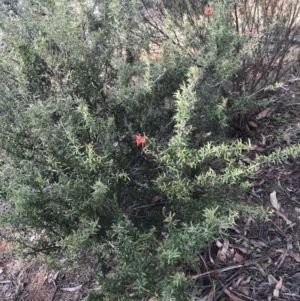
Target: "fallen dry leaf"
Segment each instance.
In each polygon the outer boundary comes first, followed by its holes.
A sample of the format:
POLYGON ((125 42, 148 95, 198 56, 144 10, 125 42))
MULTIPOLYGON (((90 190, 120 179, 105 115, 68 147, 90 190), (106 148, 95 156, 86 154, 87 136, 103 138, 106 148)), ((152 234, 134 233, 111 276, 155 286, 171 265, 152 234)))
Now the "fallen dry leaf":
POLYGON ((219 250, 217 254, 217 257, 219 261, 225 263, 227 258, 225 253, 221 250, 219 250))
POLYGON ((212 287, 208 294, 207 299, 207 301, 213 301, 215 296, 215 289, 212 287))
POLYGON ((220 249, 217 254, 217 259, 224 263, 225 261, 226 263, 227 259, 232 259, 234 252, 234 251, 231 247, 229 250, 230 243, 229 245, 229 240, 225 238, 222 244, 220 241, 216 241, 216 244, 220 249))
POLYGON ((224 249, 221 251, 223 251, 227 252, 228 250, 229 244, 229 240, 226 238, 225 237, 223 244, 224 249))
POLYGON ((244 254, 251 254, 252 252, 252 250, 242 247, 234 247, 243 253, 244 254))
POLYGON ((267 269, 271 264, 271 262, 270 261, 266 261, 266 262, 261 263, 263 269, 266 270, 267 270, 267 269))
POLYGON ((243 260, 245 260, 243 256, 238 253, 235 253, 234 258, 234 262, 240 263, 245 261, 243 260))
POLYGON ((223 244, 219 241, 217 239, 216 244, 219 248, 222 248, 223 246, 223 244))
POLYGON ((247 232, 250 228, 250 225, 253 220, 252 217, 249 217, 244 227, 244 234, 246 237, 247 232))
POLYGON ((287 251, 287 249, 283 248, 279 248, 277 249, 276 249, 275 253, 286 253, 287 251))
POLYGON ((268 275, 268 282, 270 286, 276 284, 277 284, 278 281, 276 279, 273 275, 269 274, 268 275))
POLYGON ((243 276, 239 277, 236 281, 234 281, 232 285, 234 289, 235 288, 239 286, 241 282, 241 281, 245 278, 243 276))
POLYGON ((259 147, 256 145, 247 145, 249 146, 242 148, 245 150, 249 151, 253 151, 255 150, 260 152, 264 152, 265 150, 264 148, 260 147, 259 147))
POLYGON ((81 285, 77 285, 79 286, 68 288, 60 288, 61 290, 71 292, 78 290, 83 286, 81 285))
POLYGON ((246 296, 249 296, 250 294, 250 290, 249 286, 239 286, 237 289, 237 291, 246 296))
POLYGON ((241 285, 245 285, 250 283, 252 277, 250 275, 249 277, 241 282, 241 285))
POLYGON ((247 241, 250 243, 248 244, 253 245, 259 248, 264 248, 269 246, 265 243, 266 242, 259 240, 255 240, 251 239, 247 241))
POLYGON ((235 288, 239 286, 243 286, 250 283, 251 279, 251 276, 247 277, 249 278, 244 279, 244 277, 243 276, 239 277, 236 281, 234 281, 232 286, 234 287, 232 288, 235 288))
POLYGON ((282 265, 286 258, 287 257, 290 255, 286 252, 287 253, 282 253, 278 259, 277 267, 276 267, 275 271, 277 271, 282 265))
POLYGON ((225 287, 224 286, 223 290, 226 295, 233 301, 243 301, 243 300, 236 296, 225 287))
POLYGON ((280 291, 282 287, 283 279, 282 277, 279 277, 280 279, 277 283, 275 288, 273 292, 273 296, 277 298, 279 297, 279 291, 280 291))
POLYGON ((292 255, 295 260, 295 261, 299 263, 300 261, 300 254, 298 253, 293 253, 293 255, 292 255))
POLYGON ((53 278, 55 281, 59 273, 59 271, 55 273, 53 277, 53 278))
POLYGON ((215 265, 215 261, 213 259, 211 255, 211 244, 210 242, 209 251, 209 257, 210 261, 213 266, 215 265))
POLYGON ((248 124, 252 127, 256 128, 259 126, 257 124, 252 121, 249 121, 248 124))
POLYGON ((252 151, 257 149, 257 145, 250 145, 244 148, 244 149, 248 151, 252 151))
POLYGON ((278 211, 280 210, 277 210, 275 211, 277 215, 283 218, 286 222, 286 223, 292 227, 294 224, 295 226, 295 222, 293 225, 292 221, 289 220, 285 215, 280 212, 278 211))
POLYGON ((263 277, 266 277, 266 274, 264 268, 258 263, 254 263, 254 264, 257 269, 261 274, 263 277))
POLYGON ((293 244, 289 241, 287 243, 287 249, 290 255, 290 253, 291 253, 293 248, 293 244))
POLYGON ((272 110, 273 109, 269 107, 265 109, 257 115, 256 120, 262 119, 263 118, 269 115, 270 115, 270 113, 272 110))
POLYGON ((270 201, 272 205, 275 209, 279 210, 280 206, 277 199, 276 195, 276 191, 273 191, 270 195, 270 201))
MULTIPOLYGON (((241 159, 242 161, 248 163, 249 165, 252 161, 249 157, 245 156, 242 156, 241 159)), ((243 164, 240 160, 239 162, 239 165, 242 166, 243 166, 243 164)))
POLYGON ((256 182, 256 186, 261 186, 265 181, 265 179, 260 179, 262 180, 257 183, 256 182))

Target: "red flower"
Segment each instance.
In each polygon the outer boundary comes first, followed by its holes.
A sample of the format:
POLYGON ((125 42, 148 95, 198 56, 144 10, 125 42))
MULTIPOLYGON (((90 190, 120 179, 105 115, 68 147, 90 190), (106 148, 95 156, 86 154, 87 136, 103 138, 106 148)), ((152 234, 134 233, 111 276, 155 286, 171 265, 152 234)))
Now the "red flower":
POLYGON ((206 6, 204 10, 204 14, 206 15, 210 15, 213 14, 213 9, 211 8, 212 7, 206 6))
POLYGON ((137 145, 137 146, 142 145, 142 147, 144 147, 146 142, 146 139, 139 134, 135 135, 134 136, 135 141, 137 145))

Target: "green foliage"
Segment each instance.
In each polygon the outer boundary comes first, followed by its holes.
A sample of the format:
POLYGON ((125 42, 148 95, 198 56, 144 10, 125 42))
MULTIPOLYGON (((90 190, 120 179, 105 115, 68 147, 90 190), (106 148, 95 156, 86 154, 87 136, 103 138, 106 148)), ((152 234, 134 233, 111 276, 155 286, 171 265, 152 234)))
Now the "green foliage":
POLYGON ((103 262, 102 268, 97 289, 98 293, 90 297, 90 300, 141 300, 145 295, 156 300, 191 300, 192 296, 197 293, 192 286, 194 281, 190 272, 194 270, 197 264, 197 252, 204 247, 207 241, 220 235, 226 228, 230 227, 234 224, 234 220, 237 216, 230 212, 228 216, 222 216, 216 207, 215 209, 204 211, 204 222, 200 224, 185 223, 179 224, 171 212, 165 220, 165 224, 163 237, 158 237, 155 228, 145 233, 141 233, 126 219, 113 226, 109 242, 102 246, 103 262), (117 266, 112 269, 113 264, 117 266))
POLYGON ((295 25, 299 4, 293 4, 285 11, 281 5, 268 7, 265 1, 253 1, 253 7, 248 7, 244 1, 213 1, 213 14, 204 15, 204 5, 198 1, 178 1, 173 5, 169 2, 101 0, 89 1, 49 1, 24 0, 15 7, 12 14, 7 14, 7 8, 1 5, 0 47, 0 102, 1 194, 8 207, 0 219, 1 225, 8 225, 12 230, 9 238, 19 242, 27 254, 43 253, 59 259, 64 255, 75 262, 89 252, 99 255, 101 265, 98 290, 94 295, 95 300, 141 300, 146 297, 158 300, 191 300, 196 254, 209 240, 222 235, 223 230, 233 223, 236 216, 225 203, 224 191, 250 187, 245 176, 252 174, 264 164, 274 163, 299 153, 299 145, 275 150, 268 156, 257 156, 250 164, 242 160, 247 147, 242 141, 228 139, 225 129, 235 118, 270 101, 261 97, 268 91, 283 87, 278 82, 297 56, 293 41, 298 31, 295 25), (146 146, 136 145, 133 137, 140 133, 146 140, 146 146), (261 25, 257 12, 264 8, 264 18, 269 20, 261 25), (271 9, 289 18, 272 18, 271 9), (271 51, 274 36, 276 53, 271 51))

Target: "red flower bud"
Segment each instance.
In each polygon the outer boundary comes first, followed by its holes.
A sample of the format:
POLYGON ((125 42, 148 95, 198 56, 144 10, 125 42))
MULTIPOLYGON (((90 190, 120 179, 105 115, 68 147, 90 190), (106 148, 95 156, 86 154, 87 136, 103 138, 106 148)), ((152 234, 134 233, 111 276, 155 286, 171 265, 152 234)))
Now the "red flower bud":
POLYGON ((139 134, 135 135, 134 136, 135 141, 137 145, 137 146, 142 145, 142 147, 144 147, 146 142, 146 139, 139 134))
POLYGON ((204 10, 204 14, 206 15, 210 15, 213 14, 213 9, 211 8, 212 7, 206 6, 204 10))

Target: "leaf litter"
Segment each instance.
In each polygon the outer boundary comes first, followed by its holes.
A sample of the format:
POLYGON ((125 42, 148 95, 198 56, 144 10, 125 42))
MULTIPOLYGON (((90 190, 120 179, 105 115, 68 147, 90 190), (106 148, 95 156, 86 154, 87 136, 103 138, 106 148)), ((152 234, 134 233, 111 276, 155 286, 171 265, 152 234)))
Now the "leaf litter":
POLYGON ((26 301, 63 301, 84 300, 95 286, 96 282, 93 270, 96 260, 89 257, 86 262, 79 267, 71 269, 61 269, 59 272, 54 270, 50 271, 45 269, 40 261, 36 260, 28 264, 20 263, 21 261, 12 259, 8 254, 10 247, 3 239, 0 244, 0 252, 1 256, 0 267, 0 300, 7 301, 23 300, 26 301))

